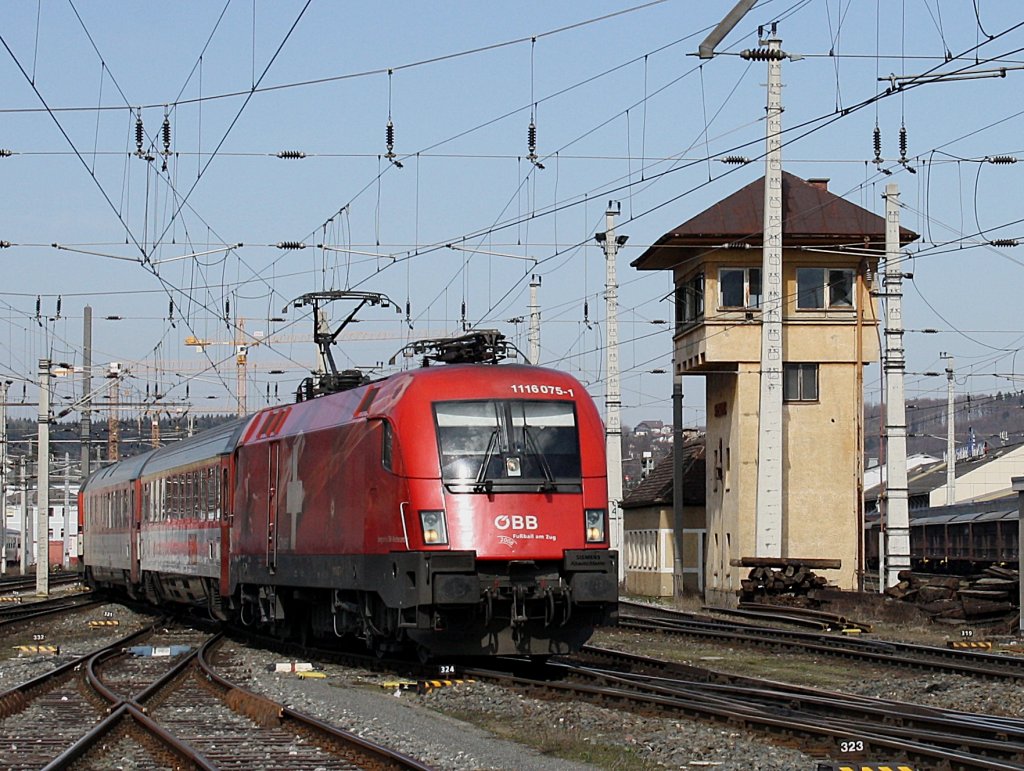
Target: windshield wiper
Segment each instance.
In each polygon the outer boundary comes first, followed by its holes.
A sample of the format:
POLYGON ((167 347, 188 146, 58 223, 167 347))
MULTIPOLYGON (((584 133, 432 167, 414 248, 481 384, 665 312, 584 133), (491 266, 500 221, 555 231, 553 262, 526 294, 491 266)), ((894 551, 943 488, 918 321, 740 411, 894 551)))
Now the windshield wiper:
POLYGON ((487 470, 497 442, 498 431, 495 428, 491 433, 484 455, 483 460, 477 474, 473 491, 478 492, 485 491, 490 494, 493 488, 493 480, 486 478, 487 474, 487 470))
POLYGON ((540 465, 545 477, 545 482, 539 486, 538 492, 552 491, 557 489, 554 477, 546 458, 544 454, 540 449, 531 432, 528 425, 524 423, 523 428, 524 436, 538 458, 540 465))

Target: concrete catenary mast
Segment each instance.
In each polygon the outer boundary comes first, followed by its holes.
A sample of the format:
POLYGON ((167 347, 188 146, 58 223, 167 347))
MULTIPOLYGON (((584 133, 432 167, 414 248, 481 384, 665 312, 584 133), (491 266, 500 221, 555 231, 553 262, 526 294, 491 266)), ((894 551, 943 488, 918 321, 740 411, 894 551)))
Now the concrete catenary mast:
POLYGON ((37 505, 36 528, 37 549, 36 554, 36 594, 42 596, 49 594, 49 500, 50 390, 50 369, 51 363, 49 359, 39 359, 38 451, 37 476, 37 505))
POLYGON ((538 297, 538 291, 541 284, 541 275, 532 274, 530 284, 529 319, 528 342, 530 364, 539 365, 540 361, 540 336, 541 312, 538 297))
POLYGON ((953 355, 944 353, 940 355, 946 360, 947 392, 947 468, 946 491, 946 505, 951 507, 956 501, 956 465, 954 416, 955 394, 955 388, 953 362, 953 355))
POLYGON ((92 392, 91 377, 92 355, 92 306, 86 305, 83 310, 83 339, 82 394, 80 410, 81 471, 81 477, 83 481, 89 476, 91 469, 91 404, 92 392))
MULTIPOLYGON (((622 481, 621 428, 620 410, 621 406, 617 316, 617 252, 619 247, 625 244, 628 236, 615 236, 615 219, 622 208, 610 200, 606 212, 606 231, 595 235, 596 240, 603 245, 606 261, 606 370, 607 374, 605 406, 609 528, 610 546, 622 553, 624 535, 623 530, 621 503, 623 492, 622 481)), ((618 560, 620 582, 624 580, 625 559, 618 560)))
POLYGON ((885 522, 885 574, 879 590, 898 584, 900 571, 910 569, 908 493, 906 454, 906 421, 904 395, 905 354, 903 341, 902 300, 902 285, 903 277, 900 250, 899 199, 898 184, 890 183, 885 187, 886 210, 886 256, 883 286, 885 301, 885 348, 884 367, 886 386, 886 412, 885 425, 886 447, 885 522))
POLYGON ((781 141, 781 61, 784 56, 780 41, 774 37, 760 42, 765 48, 750 53, 745 58, 765 58, 768 66, 768 85, 766 133, 766 166, 764 190, 764 228, 763 232, 761 341, 755 549, 758 557, 782 557, 782 469, 783 439, 782 425, 783 359, 782 332, 782 209, 783 202, 781 141))
POLYGON ((0 575, 5 575, 7 571, 7 436, 7 405, 8 389, 12 382, 11 380, 0 381, 0 575))

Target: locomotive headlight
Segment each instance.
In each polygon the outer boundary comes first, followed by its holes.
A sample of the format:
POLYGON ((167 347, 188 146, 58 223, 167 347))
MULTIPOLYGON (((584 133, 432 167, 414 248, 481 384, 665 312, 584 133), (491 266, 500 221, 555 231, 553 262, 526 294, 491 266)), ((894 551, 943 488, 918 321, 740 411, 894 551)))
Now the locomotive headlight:
POLYGON ((445 514, 443 510, 421 510, 420 515, 423 538, 424 543, 433 545, 440 544, 448 544, 448 538, 445 519, 445 514))
POLYGON ((585 509, 585 530, 587 543, 600 543, 606 541, 606 511, 603 509, 585 509))

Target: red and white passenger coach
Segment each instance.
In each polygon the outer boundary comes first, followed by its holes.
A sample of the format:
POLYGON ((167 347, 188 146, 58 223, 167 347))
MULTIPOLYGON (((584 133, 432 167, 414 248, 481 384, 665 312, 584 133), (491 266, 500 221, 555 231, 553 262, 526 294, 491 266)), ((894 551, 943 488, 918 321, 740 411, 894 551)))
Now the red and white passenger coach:
MULTIPOLYGON (((617 606, 617 554, 608 548, 607 493, 603 425, 590 397, 574 377, 549 369, 496 361, 493 336, 485 339, 485 362, 428 366, 284 406, 269 408, 174 444, 114 464, 92 475, 81 492, 83 560, 92 582, 161 603, 175 602, 206 606, 217 616, 294 635, 357 636, 379 651, 410 645, 429 655, 550 654, 575 650, 589 638, 595 625, 614 623, 617 606)), ((423 361, 472 361, 473 335, 423 361)))

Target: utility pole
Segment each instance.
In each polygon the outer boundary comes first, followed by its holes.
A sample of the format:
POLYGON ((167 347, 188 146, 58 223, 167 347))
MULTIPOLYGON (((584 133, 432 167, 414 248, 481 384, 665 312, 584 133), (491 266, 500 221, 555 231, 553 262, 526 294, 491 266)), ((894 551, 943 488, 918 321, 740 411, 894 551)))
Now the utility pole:
POLYGON ((64 481, 63 518, 63 549, 62 564, 65 569, 70 566, 70 478, 71 470, 70 453, 65 452, 64 459, 64 481))
MULTIPOLYGON (((680 598, 684 595, 683 534, 684 529, 683 512, 684 507, 683 494, 683 399, 682 376, 679 372, 680 365, 673 361, 674 374, 672 392, 673 426, 673 528, 675 552, 673 566, 674 592, 676 599, 680 598)), ((703 566, 697 565, 698 571, 703 566)))
POLYGON ((92 393, 91 378, 92 332, 92 306, 86 305, 83 311, 83 358, 82 381, 82 402, 80 408, 81 473, 81 477, 83 481, 89 476, 91 469, 91 455, 90 451, 91 439, 91 411, 92 393))
MULTIPOLYGON (((332 331, 330 322, 327 317, 326 308, 322 307, 316 307, 316 336, 323 335, 330 336, 332 331)), ((328 364, 323 349, 317 345, 316 363, 316 370, 314 374, 318 379, 324 376, 328 370, 328 364)))
POLYGON ((236 323, 236 384, 237 406, 237 416, 243 416, 247 414, 247 356, 248 346, 245 341, 245 322, 244 318, 237 318, 236 323))
POLYGON ((540 324, 541 318, 540 307, 538 303, 538 291, 541 284, 541 277, 536 274, 532 274, 530 284, 529 327, 528 338, 530 363, 538 366, 540 359, 540 324))
POLYGON ((624 537, 621 506, 622 494, 622 467, 620 410, 621 404, 618 347, 617 306, 617 272, 616 261, 618 248, 626 243, 628 236, 615 236, 615 218, 621 210, 621 204, 613 208, 614 202, 609 201, 606 211, 606 232, 595 234, 595 239, 603 245, 606 261, 606 365, 607 379, 605 404, 606 410, 606 443, 610 547, 621 554, 618 563, 619 581, 623 582, 625 562, 622 555, 624 537))
POLYGON ((910 570, 910 555, 908 493, 906 456, 906 419, 904 395, 905 353, 903 342, 902 299, 902 281, 904 277, 900 260, 899 219, 899 195, 897 183, 888 183, 885 189, 886 209, 886 259, 883 286, 885 301, 885 350, 884 369, 886 384, 886 454, 884 575, 880 576, 879 592, 898 583, 900 570, 910 570))
POLYGON ((0 535, 2 539, 0 543, 0 575, 6 575, 7 571, 7 448, 7 416, 6 412, 8 391, 12 381, 5 380, 0 383, 0 511, 0 535))
POLYGON ((766 167, 764 185, 764 224, 763 228, 760 387, 758 435, 755 557, 781 557, 783 521, 782 500, 783 433, 782 428, 783 358, 782 331, 782 222, 781 87, 781 60, 786 56, 781 49, 781 41, 773 37, 758 42, 766 48, 742 52, 743 59, 766 59, 768 68, 766 138, 766 167))
POLYGON ((108 461, 112 463, 119 460, 120 396, 119 378, 120 374, 120 368, 119 364, 112 362, 109 367, 107 376, 110 380, 109 389, 109 395, 110 405, 108 413, 108 461))
POLYGON ((29 491, 26 473, 26 456, 21 456, 19 460, 21 491, 22 491, 21 510, 19 520, 19 539, 20 575, 27 575, 28 562, 27 558, 30 547, 28 529, 28 495, 29 491))
POLYGON ((37 550, 36 555, 36 594, 40 596, 49 596, 49 463, 50 381, 50 359, 39 359, 39 389, 37 485, 37 506, 36 529, 37 550))
POLYGON ((953 356, 944 352, 939 355, 946 360, 947 390, 947 468, 946 491, 946 506, 952 506, 956 500, 956 465, 954 419, 955 386, 954 379, 953 356))

